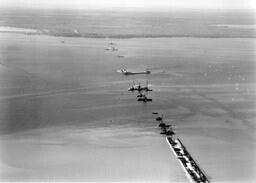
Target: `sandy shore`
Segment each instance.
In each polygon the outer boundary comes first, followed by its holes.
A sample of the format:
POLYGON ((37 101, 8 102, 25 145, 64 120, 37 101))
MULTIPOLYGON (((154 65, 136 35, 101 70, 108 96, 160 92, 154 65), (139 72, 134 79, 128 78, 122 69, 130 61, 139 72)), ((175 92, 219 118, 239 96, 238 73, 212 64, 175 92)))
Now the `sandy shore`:
POLYGON ((160 135, 152 111, 158 111, 165 114, 166 120, 173 120, 178 135, 191 154, 214 182, 253 182, 255 169, 255 110, 254 47, 252 39, 165 38, 145 39, 115 39, 119 51, 111 52, 105 50, 109 43, 109 39, 94 39, 35 36, 1 33, 0 37, 1 47, 0 87, 1 147, 1 180, 8 181, 120 181, 186 182, 186 177, 165 141, 160 135), (153 102, 149 104, 137 103, 135 95, 127 91, 133 80, 144 83, 147 78, 154 91, 151 95, 153 102), (115 71, 124 67, 131 69, 151 69, 152 74, 147 76, 123 76, 115 71))

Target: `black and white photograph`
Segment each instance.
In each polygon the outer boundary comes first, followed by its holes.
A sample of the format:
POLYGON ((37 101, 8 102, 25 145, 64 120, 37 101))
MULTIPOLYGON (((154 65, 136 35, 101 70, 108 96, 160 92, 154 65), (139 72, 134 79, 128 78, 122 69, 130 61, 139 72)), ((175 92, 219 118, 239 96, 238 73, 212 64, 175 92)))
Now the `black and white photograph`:
POLYGON ((175 183, 256 183, 256 1, 252 0, 0 0, 0 182, 108 182, 122 183, 126 182, 175 183))

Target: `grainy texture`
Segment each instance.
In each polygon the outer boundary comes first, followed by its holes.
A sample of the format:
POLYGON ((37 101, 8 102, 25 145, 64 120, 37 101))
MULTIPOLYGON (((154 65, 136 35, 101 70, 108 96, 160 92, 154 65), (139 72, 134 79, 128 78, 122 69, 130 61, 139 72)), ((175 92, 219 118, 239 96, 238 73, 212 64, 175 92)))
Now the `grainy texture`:
MULTIPOLYGON (((255 65, 254 38, 240 38, 246 35, 252 37, 251 32, 244 34, 244 29, 235 28, 240 34, 239 38, 213 38, 201 37, 111 39, 119 50, 115 52, 105 50, 111 40, 79 37, 56 37, 51 35, 26 35, 19 33, 0 33, 0 40, 0 95, 1 169, 0 174, 1 180, 42 181, 173 181, 186 181, 185 176, 158 130, 153 110, 164 114, 166 120, 174 120, 175 130, 198 163, 215 182, 253 182, 255 169, 255 65), (153 99, 152 103, 143 104, 136 101, 136 96, 126 90, 132 83, 132 79, 143 84, 147 79, 153 91, 150 95, 153 99), (133 70, 151 69, 152 75, 123 76, 115 71, 123 67, 133 70), (116 57, 123 54, 123 58, 116 57)), ((0 18, 6 22, 0 25, 44 30, 44 21, 34 26, 21 26, 24 22, 15 23, 13 18, 0 18)), ((192 30, 199 34, 204 36, 204 31, 192 30)), ((189 22, 188 16, 184 17, 185 24, 189 22)), ((156 22, 164 24, 166 20, 162 19, 156 22)), ((225 24, 216 20, 217 24, 225 24)), ((75 25, 69 29, 77 29, 75 25)), ((144 28, 150 32, 155 30, 144 28)), ((135 26, 134 34, 138 31, 135 26)), ((117 30, 110 26, 110 30, 117 30)), ((222 30, 223 35, 228 33, 222 30)))

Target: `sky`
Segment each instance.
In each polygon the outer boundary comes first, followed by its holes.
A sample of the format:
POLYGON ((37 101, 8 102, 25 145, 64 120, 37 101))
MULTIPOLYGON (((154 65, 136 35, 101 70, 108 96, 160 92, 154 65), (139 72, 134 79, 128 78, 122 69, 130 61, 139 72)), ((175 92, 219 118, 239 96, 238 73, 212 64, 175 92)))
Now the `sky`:
POLYGON ((41 8, 56 8, 63 9, 61 8, 68 9, 134 9, 180 9, 239 9, 256 9, 256 0, 0 0, 0 7, 12 7, 41 8))

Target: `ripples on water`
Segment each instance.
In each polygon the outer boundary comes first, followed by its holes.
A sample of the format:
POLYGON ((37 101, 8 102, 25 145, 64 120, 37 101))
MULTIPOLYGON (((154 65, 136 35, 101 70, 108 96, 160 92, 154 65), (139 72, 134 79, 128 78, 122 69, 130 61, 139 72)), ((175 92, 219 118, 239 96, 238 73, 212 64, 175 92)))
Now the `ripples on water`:
POLYGON ((190 12, 174 11, 158 13, 136 12, 110 12, 76 11, 55 11, 49 10, 45 11, 41 10, 36 11, 18 10, 3 11, 0 12, 0 26, 16 27, 30 29, 36 29, 39 31, 29 31, 30 34, 47 34, 57 36, 82 37, 103 38, 109 37, 118 38, 161 37, 255 37, 254 14, 252 11, 220 11, 216 12, 212 11, 206 13, 197 11, 190 12))

